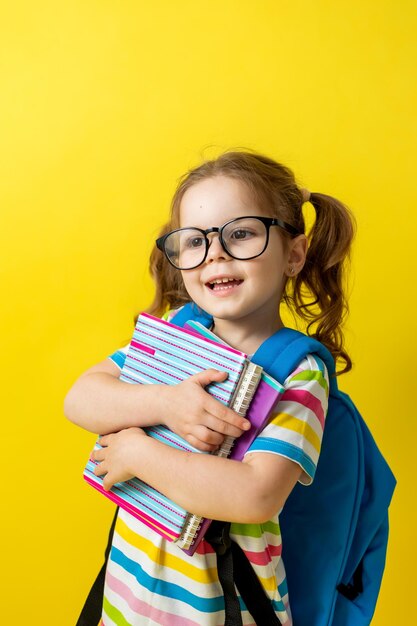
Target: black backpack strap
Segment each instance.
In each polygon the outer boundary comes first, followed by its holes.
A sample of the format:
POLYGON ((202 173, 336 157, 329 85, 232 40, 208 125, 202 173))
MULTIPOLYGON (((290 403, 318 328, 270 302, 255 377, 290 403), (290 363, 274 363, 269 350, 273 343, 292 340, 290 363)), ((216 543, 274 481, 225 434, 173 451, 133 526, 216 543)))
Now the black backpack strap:
POLYGON ((280 626, 281 623, 274 610, 271 601, 266 594, 250 562, 241 547, 235 542, 231 540, 231 548, 233 556, 233 562, 235 582, 242 598, 248 610, 254 619, 257 626, 280 626))
POLYGON ((213 521, 205 537, 216 552, 219 581, 223 590, 225 605, 225 621, 224 626, 242 626, 241 612, 236 590, 237 588, 248 610, 258 626, 280 626, 280 622, 276 615, 271 602, 267 596, 255 572, 241 547, 230 538, 230 523, 213 521))
POLYGON ((224 626, 242 626, 242 619, 240 606, 235 587, 233 556, 231 548, 230 529, 230 523, 217 521, 213 521, 210 525, 205 537, 216 552, 218 575, 223 593, 225 605, 225 619, 224 626))
POLYGON ((112 544, 113 536, 118 513, 118 507, 117 509, 109 532, 108 541, 105 552, 105 559, 103 565, 92 586, 76 624, 76 626, 97 626, 100 620, 102 612, 105 576, 108 560, 112 544))
POLYGON ((353 575, 351 583, 345 584, 341 583, 337 586, 337 590, 346 598, 352 601, 354 601, 359 595, 363 593, 363 561, 361 560, 353 575))

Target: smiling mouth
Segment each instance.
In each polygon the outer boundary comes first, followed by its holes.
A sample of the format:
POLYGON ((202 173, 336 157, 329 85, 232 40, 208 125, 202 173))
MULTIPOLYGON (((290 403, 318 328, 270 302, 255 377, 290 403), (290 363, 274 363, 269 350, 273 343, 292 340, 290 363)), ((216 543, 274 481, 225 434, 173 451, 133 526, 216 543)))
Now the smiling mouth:
POLYGON ((232 289, 240 285, 244 281, 240 279, 230 278, 220 278, 222 279, 217 279, 213 281, 206 283, 206 286, 213 291, 227 291, 232 289))

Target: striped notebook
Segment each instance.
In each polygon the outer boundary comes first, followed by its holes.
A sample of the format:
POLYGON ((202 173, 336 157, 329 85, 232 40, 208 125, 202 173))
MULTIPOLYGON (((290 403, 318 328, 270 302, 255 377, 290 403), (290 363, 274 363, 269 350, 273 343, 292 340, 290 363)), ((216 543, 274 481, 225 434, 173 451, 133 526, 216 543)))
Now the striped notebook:
MULTIPOLYGON (((228 436, 215 455, 241 460, 255 437, 266 424, 273 408, 284 390, 282 386, 259 367, 249 361, 246 354, 234 349, 222 342, 210 331, 196 322, 190 321, 185 329, 144 313, 139 316, 120 377, 125 383, 140 384, 176 384, 201 371, 211 368, 227 371, 228 377, 225 382, 211 384, 205 388, 212 396, 250 420, 252 427, 235 440, 228 436)), ((188 512, 136 477, 126 482, 115 484, 110 491, 104 491, 101 477, 96 477, 93 471, 96 463, 90 458, 84 471, 84 477, 86 481, 122 508, 169 540, 174 542, 188 554, 193 554, 204 535, 211 521, 188 512)), ((164 426, 145 428, 148 435, 160 441, 179 449, 204 454, 164 426)), ((95 448, 101 447, 98 442, 95 448)))

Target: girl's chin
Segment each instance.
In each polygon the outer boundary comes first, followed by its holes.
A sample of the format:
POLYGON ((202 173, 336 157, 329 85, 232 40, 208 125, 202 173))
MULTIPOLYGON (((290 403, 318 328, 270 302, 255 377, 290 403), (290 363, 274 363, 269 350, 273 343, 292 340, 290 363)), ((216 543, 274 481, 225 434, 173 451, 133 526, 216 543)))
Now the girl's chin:
POLYGON ((230 299, 223 297, 215 297, 209 298, 205 297, 203 302, 197 304, 214 318, 222 319, 231 321, 240 318, 240 313, 242 309, 242 303, 238 303, 230 298, 230 299))

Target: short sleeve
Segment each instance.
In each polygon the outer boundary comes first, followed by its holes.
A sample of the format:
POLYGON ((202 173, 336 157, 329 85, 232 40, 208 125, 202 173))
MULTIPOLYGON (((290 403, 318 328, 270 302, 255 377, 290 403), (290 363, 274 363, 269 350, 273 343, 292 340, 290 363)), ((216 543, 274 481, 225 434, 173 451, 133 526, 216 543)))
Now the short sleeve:
POLYGON ((248 449, 247 453, 258 452, 264 452, 281 455, 297 463, 304 470, 299 481, 307 486, 313 481, 320 452, 323 433, 328 405, 329 384, 327 370, 322 360, 318 356, 308 355, 291 374, 284 383, 285 392, 274 409, 272 419, 248 449))
POLYGON ((119 368, 121 370, 123 367, 126 357, 130 343, 126 345, 107 357, 114 362, 119 368))

